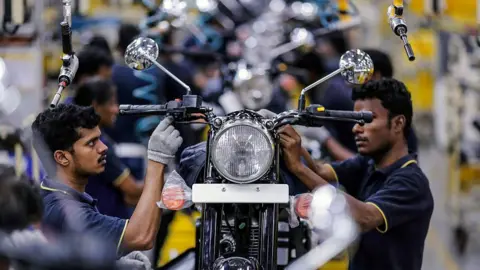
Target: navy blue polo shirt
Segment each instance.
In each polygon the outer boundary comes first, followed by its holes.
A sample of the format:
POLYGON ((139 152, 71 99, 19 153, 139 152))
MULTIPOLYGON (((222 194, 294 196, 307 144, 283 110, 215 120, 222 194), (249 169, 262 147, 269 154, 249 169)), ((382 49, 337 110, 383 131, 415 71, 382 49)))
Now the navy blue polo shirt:
POLYGON ((386 168, 376 169, 372 159, 358 155, 347 160, 331 164, 339 182, 349 194, 360 200, 373 205, 380 211, 384 219, 384 225, 362 234, 359 240, 357 252, 351 257, 349 270, 372 270, 376 269, 401 270, 421 270, 424 246, 434 205, 433 199, 430 189, 428 180, 417 164, 415 155, 407 155, 386 168))
POLYGON ((113 246, 116 246, 118 250, 123 239, 128 220, 122 219, 101 214, 98 210, 96 206, 97 201, 91 197, 88 193, 81 193, 57 181, 46 178, 41 183, 41 189, 44 205, 44 214, 42 222, 42 226, 46 229, 60 234, 69 233, 88 233, 100 237, 113 246))
POLYGON ((126 219, 130 218, 131 214, 130 208, 125 202, 123 193, 118 187, 130 174, 129 170, 118 157, 115 152, 113 140, 102 130, 101 141, 108 147, 106 160, 105 171, 99 174, 89 177, 88 183, 86 187, 86 192, 94 198, 98 200, 97 207, 100 213, 110 216, 126 219))

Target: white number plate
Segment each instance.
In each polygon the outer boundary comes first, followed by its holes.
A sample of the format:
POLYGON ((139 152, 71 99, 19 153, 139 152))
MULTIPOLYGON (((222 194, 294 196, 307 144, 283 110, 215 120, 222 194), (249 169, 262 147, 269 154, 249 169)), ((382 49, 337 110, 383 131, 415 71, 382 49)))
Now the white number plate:
POLYGON ((280 203, 289 203, 289 187, 285 184, 194 184, 192 188, 192 201, 195 203, 280 203))

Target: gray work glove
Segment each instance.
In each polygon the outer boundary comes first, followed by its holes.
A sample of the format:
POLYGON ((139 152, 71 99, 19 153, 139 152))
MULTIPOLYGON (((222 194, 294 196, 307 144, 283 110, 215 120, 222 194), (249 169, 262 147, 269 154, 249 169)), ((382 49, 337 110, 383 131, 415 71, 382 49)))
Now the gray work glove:
POLYGON ((152 268, 151 263, 147 256, 142 253, 143 252, 138 251, 134 251, 120 258, 120 259, 116 261, 116 265, 118 269, 133 270, 151 270, 152 268))
POLYGON ((277 116, 277 114, 269 110, 265 109, 262 109, 256 112, 265 118, 273 118, 277 116))
POLYGON ((178 149, 184 140, 180 136, 179 131, 172 126, 173 118, 167 117, 161 121, 152 134, 149 140, 148 147, 148 159, 154 161, 167 165, 173 160, 178 149))
POLYGON ((47 240, 41 231, 37 230, 16 230, 9 235, 2 244, 6 246, 7 247, 14 248, 18 248, 27 247, 31 245, 39 245, 44 244, 48 242, 47 240))

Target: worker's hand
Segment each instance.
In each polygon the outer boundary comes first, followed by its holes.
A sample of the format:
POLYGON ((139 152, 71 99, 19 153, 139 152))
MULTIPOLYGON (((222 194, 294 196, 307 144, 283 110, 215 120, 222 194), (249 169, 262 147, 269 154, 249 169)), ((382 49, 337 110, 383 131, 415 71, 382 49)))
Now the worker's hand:
POLYGON ((148 146, 148 159, 154 161, 167 165, 175 158, 175 155, 183 140, 178 130, 177 130, 172 126, 173 118, 167 117, 161 121, 152 134, 149 141, 148 146))
POLYGON ((147 256, 142 253, 143 252, 138 251, 134 251, 121 258, 117 261, 116 265, 118 269, 133 270, 151 270, 152 268, 151 263, 147 256))
POLYGON ((300 135, 296 132, 294 128, 289 125, 284 125, 286 126, 281 127, 278 132, 280 141, 281 148, 283 151, 283 157, 286 165, 290 172, 294 172, 299 169, 302 165, 301 159, 302 153, 301 139, 300 135))

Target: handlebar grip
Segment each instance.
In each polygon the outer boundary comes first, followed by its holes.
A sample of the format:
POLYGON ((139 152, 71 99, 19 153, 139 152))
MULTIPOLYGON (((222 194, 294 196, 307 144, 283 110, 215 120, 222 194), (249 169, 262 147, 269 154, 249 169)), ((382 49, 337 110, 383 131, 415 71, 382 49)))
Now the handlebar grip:
POLYGON ((371 123, 373 119, 373 115, 372 112, 368 111, 363 111, 357 112, 353 111, 331 110, 326 110, 323 106, 319 105, 311 105, 306 108, 308 112, 314 115, 320 116, 340 118, 342 119, 361 120, 365 122, 366 123, 371 123))
POLYGON ((352 111, 329 110, 325 110, 325 116, 350 119, 357 120, 362 120, 367 123, 371 123, 373 119, 373 115, 372 112, 368 111, 362 111, 358 112, 352 111))
POLYGON ((133 105, 128 104, 124 105, 120 105, 119 107, 120 113, 125 114, 131 114, 147 112, 158 112, 165 111, 166 113, 166 105, 133 105))

